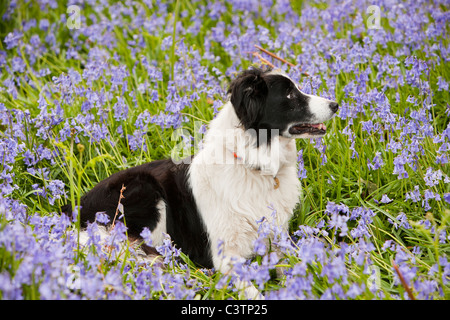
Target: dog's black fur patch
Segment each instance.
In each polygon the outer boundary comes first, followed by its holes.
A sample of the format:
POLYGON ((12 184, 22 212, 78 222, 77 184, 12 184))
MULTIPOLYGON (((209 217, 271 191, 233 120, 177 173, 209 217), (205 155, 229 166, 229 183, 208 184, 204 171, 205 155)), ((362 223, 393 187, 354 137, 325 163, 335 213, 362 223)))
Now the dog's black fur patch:
MULTIPOLYGON (((176 164, 168 159, 155 161, 121 171, 114 174, 100 182, 80 199, 81 211, 81 225, 86 228, 88 222, 95 222, 96 212, 106 212, 112 222, 116 213, 122 185, 126 187, 121 202, 124 208, 125 223, 128 230, 128 237, 139 238, 144 226, 153 231, 161 217, 157 209, 158 202, 162 200, 166 203, 166 222, 167 232, 176 245, 195 262, 201 266, 212 269, 212 259, 206 231, 200 217, 189 185, 187 181, 188 164, 176 164)), ((71 211, 71 204, 62 207, 62 211, 68 215, 71 211)))

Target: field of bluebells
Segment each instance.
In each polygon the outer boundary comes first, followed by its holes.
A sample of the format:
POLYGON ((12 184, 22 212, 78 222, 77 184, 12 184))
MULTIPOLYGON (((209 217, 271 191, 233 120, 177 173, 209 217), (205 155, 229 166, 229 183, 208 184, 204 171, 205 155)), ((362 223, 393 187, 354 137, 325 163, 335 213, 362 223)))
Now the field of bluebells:
MULTIPOLYGON (((235 265, 236 274, 255 283, 268 299, 450 299, 450 97, 449 92, 450 68, 449 1, 326 1, 193 1, 127 0, 120 3, 107 0, 9 0, 0 5, 0 258, 0 299, 238 299, 241 295, 232 285, 235 278, 197 267, 167 239, 158 249, 164 259, 144 262, 126 238, 126 226, 118 219, 109 238, 101 240, 97 229, 108 221, 101 213, 88 228, 88 246, 79 246, 80 231, 76 210, 72 217, 58 214, 62 205, 77 202, 81 195, 112 173, 144 162, 170 157, 175 146, 184 141, 184 148, 195 153, 201 135, 226 99, 227 86, 236 73, 267 60, 299 82, 303 91, 337 100, 341 105, 336 117, 328 123, 328 134, 319 141, 298 141, 298 176, 303 186, 302 205, 296 208, 289 235, 261 220, 254 260, 235 265), (273 243, 281 248, 281 253, 273 253, 263 240, 270 233, 276 234, 273 243), (255 44, 296 65, 290 66, 256 49, 255 44), (277 278, 274 267, 283 267, 283 275, 277 278)), ((267 203, 273 215, 278 210, 267 203)), ((142 233, 148 243, 149 232, 142 233)))

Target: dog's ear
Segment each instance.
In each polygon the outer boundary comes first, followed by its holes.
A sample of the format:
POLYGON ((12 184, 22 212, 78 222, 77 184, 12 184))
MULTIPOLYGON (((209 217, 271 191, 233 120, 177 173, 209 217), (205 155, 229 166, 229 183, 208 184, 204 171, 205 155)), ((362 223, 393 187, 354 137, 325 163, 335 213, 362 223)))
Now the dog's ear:
POLYGON ((245 130, 254 127, 262 115, 263 107, 267 96, 268 90, 267 84, 263 78, 263 71, 259 69, 251 69, 243 72, 231 83, 228 93, 231 94, 230 100, 241 123, 244 127, 245 130))

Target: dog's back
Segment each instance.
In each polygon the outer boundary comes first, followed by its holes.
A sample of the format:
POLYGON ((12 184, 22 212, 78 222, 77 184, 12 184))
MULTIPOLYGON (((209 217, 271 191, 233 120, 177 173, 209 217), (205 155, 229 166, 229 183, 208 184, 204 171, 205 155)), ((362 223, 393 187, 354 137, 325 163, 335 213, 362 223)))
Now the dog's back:
MULTIPOLYGON (((212 268, 212 261, 210 251, 208 247, 208 238, 196 206, 188 181, 188 164, 175 164, 169 159, 155 161, 121 171, 114 174, 100 182, 80 199, 80 219, 82 227, 86 227, 88 223, 95 222, 96 212, 104 212, 110 217, 110 224, 114 219, 118 219, 122 215, 118 210, 119 200, 122 187, 126 187, 122 193, 123 197, 120 201, 123 207, 123 221, 127 228, 129 238, 139 239, 142 231, 146 226, 152 233, 153 246, 162 245, 163 233, 169 234, 178 247, 195 262, 204 267, 212 268)), ((69 214, 73 207, 69 204, 61 208, 64 213, 69 214)))

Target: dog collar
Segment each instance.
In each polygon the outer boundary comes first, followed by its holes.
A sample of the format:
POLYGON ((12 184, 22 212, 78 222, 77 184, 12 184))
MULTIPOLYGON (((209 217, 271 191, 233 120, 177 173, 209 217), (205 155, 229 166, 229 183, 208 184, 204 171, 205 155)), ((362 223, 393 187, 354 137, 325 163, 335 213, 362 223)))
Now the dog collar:
MULTIPOLYGON (((274 181, 274 188, 275 190, 279 188, 280 184, 280 183, 279 179, 275 176, 273 177, 274 181)), ((242 157, 239 157, 236 152, 229 150, 232 154, 234 158, 240 161, 242 161, 242 157)))
POLYGON ((242 160, 242 158, 237 155, 236 152, 232 152, 233 155, 235 159, 240 160, 242 160))

